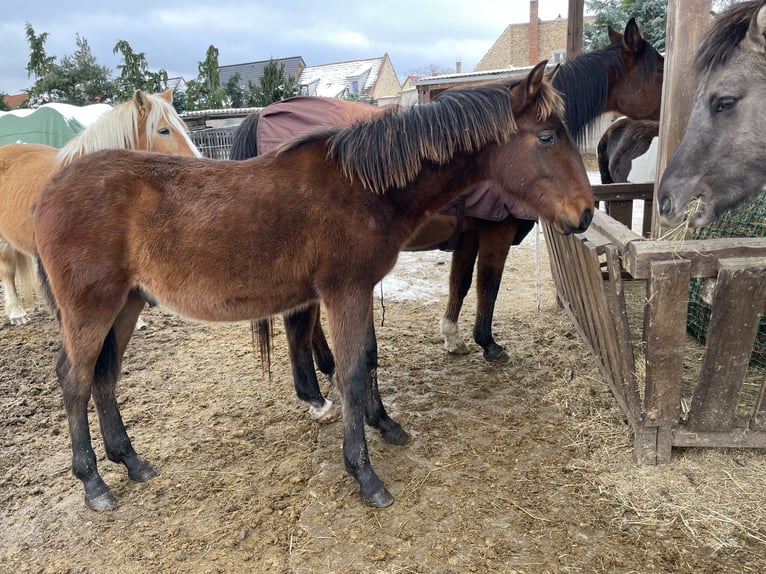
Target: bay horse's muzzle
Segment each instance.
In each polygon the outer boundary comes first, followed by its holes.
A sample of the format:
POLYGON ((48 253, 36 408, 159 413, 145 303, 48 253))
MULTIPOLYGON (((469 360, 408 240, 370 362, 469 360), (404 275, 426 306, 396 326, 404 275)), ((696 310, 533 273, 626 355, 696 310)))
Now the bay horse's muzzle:
POLYGON ((586 208, 582 213, 579 220, 576 224, 572 224, 564 213, 560 219, 560 225, 562 234, 567 235, 573 233, 580 233, 585 231, 590 224, 593 218, 593 208, 586 208))

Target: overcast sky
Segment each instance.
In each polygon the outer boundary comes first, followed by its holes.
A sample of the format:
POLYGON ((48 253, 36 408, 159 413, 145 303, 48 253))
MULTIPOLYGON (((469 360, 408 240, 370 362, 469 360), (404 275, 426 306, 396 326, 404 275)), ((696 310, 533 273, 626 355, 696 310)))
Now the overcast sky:
MULTIPOLYGON (((450 2, 426 0, 371 2, 285 0, 269 2, 230 0, 199 2, 192 0, 129 1, 67 2, 60 0, 19 0, 6 7, 0 17, 0 91, 14 95, 31 86, 34 79, 27 76, 29 49, 25 35, 25 23, 29 21, 37 35, 47 32, 46 53, 59 59, 76 51, 76 34, 86 39, 99 64, 109 67, 116 76, 119 57, 111 53, 118 39, 127 41, 135 52, 144 52, 151 70, 166 69, 170 77, 182 76, 187 80, 197 77, 197 67, 211 44, 218 48, 220 65, 299 56, 310 66, 350 60, 378 57, 387 52, 400 79, 433 66, 454 70, 456 60, 461 59, 463 72, 471 71, 509 24, 529 21, 529 0, 472 0, 468 2, 450 2)), ((568 0, 539 0, 539 16, 544 20, 567 17, 568 0)))

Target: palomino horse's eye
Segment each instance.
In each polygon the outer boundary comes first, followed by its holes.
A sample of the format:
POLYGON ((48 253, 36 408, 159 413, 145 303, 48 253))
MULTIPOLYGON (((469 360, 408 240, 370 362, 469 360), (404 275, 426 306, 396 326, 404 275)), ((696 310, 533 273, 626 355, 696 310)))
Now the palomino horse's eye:
POLYGON ((557 138, 555 132, 551 131, 546 131, 539 134, 538 138, 541 143, 545 145, 551 145, 557 142, 557 138))
POLYGON ((714 103, 715 112, 717 113, 729 110, 735 107, 737 100, 736 98, 728 96, 729 97, 722 97, 717 99, 714 103))
POLYGON ((167 127, 163 127, 159 129, 158 132, 161 135, 169 135, 171 132, 169 128, 167 127))

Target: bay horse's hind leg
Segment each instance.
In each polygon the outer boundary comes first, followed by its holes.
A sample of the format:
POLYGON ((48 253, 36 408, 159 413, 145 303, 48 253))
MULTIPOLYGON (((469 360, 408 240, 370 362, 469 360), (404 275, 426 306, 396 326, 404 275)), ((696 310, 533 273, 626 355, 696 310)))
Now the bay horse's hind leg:
POLYGON ((340 407, 322 395, 314 367, 314 362, 312 356, 312 341, 320 342, 318 365, 326 369, 328 364, 332 365, 331 374, 334 370, 334 360, 328 346, 319 322, 320 304, 311 304, 305 308, 284 314, 283 317, 293 378, 294 388, 299 399, 308 403, 311 417, 321 423, 328 423, 338 421, 342 416, 342 411, 340 407), (320 346, 324 341, 324 347, 320 346))
POLYGON ((366 338, 367 344, 365 358, 367 373, 367 397, 365 411, 365 420, 372 427, 378 429, 385 441, 397 445, 403 445, 409 442, 411 436, 393 419, 386 412, 380 396, 377 377, 378 361, 377 344, 373 321, 371 315, 366 338))
POLYGON ((468 355, 469 350, 466 344, 460 336, 458 330, 458 319, 465 298, 471 286, 474 266, 479 246, 479 236, 475 230, 463 231, 457 249, 452 253, 449 282, 449 291, 447 307, 440 323, 441 333, 444 339, 444 345, 449 354, 468 355))
POLYGON ((495 307, 506 261, 511 245, 520 243, 534 225, 534 221, 522 220, 510 216, 499 222, 485 222, 479 229, 479 247, 476 285, 477 305, 473 336, 476 343, 482 347, 485 360, 492 362, 506 362, 510 357, 506 350, 493 339, 492 326, 495 307))
POLYGON ((157 475, 155 468, 147 461, 136 454, 128 436, 116 401, 115 388, 120 373, 122 358, 128 343, 136 326, 136 322, 145 304, 145 300, 136 291, 132 291, 122 309, 118 315, 108 336, 105 345, 114 345, 114 350, 109 355, 108 361, 98 362, 92 395, 97 408, 100 427, 108 459, 113 462, 124 464, 127 469, 129 478, 138 482, 143 482, 157 475))

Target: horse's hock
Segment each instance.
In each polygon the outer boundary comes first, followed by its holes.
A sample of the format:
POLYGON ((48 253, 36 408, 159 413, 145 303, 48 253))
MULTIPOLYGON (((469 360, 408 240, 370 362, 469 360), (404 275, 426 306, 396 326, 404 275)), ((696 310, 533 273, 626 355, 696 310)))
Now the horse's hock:
MULTIPOLYGON (((766 237, 741 237, 662 241, 646 240, 604 212, 598 211, 589 229, 583 234, 563 236, 545 228, 552 273, 560 302, 595 357, 602 374, 634 431, 636 456, 641 463, 655 464, 670 461, 672 447, 745 447, 766 448, 766 370, 763 360, 766 305, 766 237), (703 283, 712 285, 707 303, 698 300, 694 287, 703 283), (702 325, 699 321, 700 306, 707 307, 702 325)), ((642 186, 617 184, 593 187, 599 199, 618 197, 623 204, 646 193, 642 186)), ((762 226, 763 214, 757 220, 762 226)))

